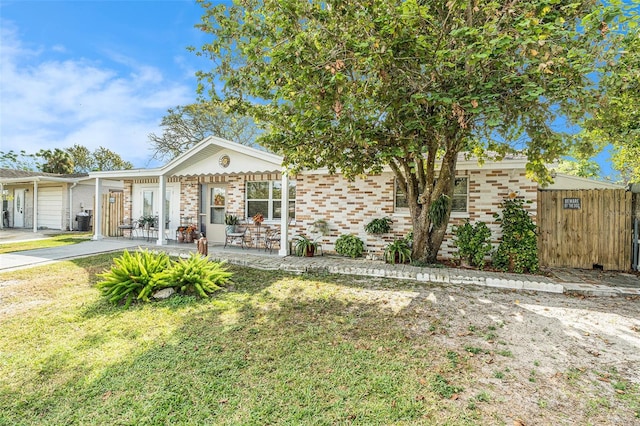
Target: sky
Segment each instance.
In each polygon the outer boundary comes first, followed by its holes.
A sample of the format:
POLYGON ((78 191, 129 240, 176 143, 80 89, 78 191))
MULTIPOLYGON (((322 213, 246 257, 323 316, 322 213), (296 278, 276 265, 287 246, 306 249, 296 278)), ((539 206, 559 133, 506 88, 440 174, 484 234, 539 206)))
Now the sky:
MULTIPOLYGON (((148 137, 150 133, 161 134, 160 121, 170 108, 195 102, 197 81, 195 71, 208 69, 210 62, 186 50, 188 46, 200 47, 209 40, 208 35, 195 28, 204 11, 194 0, 77 0, 73 1, 31 0, 0 0, 0 151, 36 153, 39 149, 66 148, 79 144, 93 150, 101 146, 110 149, 137 167, 151 167, 161 165, 153 161, 148 137)), ((605 176, 611 173, 609 155, 607 151, 597 158, 605 176)))
POLYGON ((0 151, 36 153, 39 149, 66 148, 78 144, 93 150, 101 146, 112 150, 136 167, 157 166, 150 159, 152 155, 148 133, 161 134, 160 121, 170 108, 195 102, 197 81, 195 71, 209 67, 208 61, 186 50, 188 46, 199 47, 208 41, 208 35, 193 27, 199 22, 204 10, 193 0, 150 1, 90 0, 64 1, 0 0, 0 151))

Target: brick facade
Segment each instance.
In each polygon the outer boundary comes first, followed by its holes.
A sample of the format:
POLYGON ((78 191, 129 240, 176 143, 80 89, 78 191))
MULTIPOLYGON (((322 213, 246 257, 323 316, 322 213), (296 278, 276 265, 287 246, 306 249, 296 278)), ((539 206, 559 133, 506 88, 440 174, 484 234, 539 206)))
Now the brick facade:
MULTIPOLYGON (((320 172, 301 174, 291 179, 296 181, 295 220, 290 227, 290 239, 300 233, 314 238, 318 237, 325 252, 333 252, 335 240, 342 234, 355 234, 365 242, 365 252, 381 258, 385 246, 394 239, 406 236, 412 228, 408 209, 395 209, 395 178, 391 172, 359 178, 351 182, 339 175, 328 175, 320 172), (391 233, 386 235, 369 235, 364 230, 364 226, 373 219, 389 216, 393 221, 391 233), (329 223, 329 235, 321 236, 311 233, 312 223, 321 218, 329 223)), ((452 213, 448 231, 439 252, 442 258, 450 258, 454 250, 452 242, 451 226, 461 224, 467 218, 473 223, 483 220, 492 231, 493 240, 496 245, 500 236, 500 225, 495 221, 494 214, 502 212, 499 205, 512 191, 531 202, 525 205, 535 218, 537 206, 537 184, 526 177, 524 169, 476 169, 472 170, 458 170, 457 176, 468 178, 467 213, 452 213)), ((195 224, 201 208, 198 204, 200 187, 212 183, 225 183, 227 188, 227 212, 245 219, 245 189, 247 181, 281 180, 279 173, 214 176, 174 177, 171 181, 180 181, 180 218, 195 224)), ((125 183, 125 210, 132 211, 132 198, 133 182, 129 181, 125 183)), ((135 183, 150 183, 146 180, 135 183)), ((269 224, 270 228, 279 224, 269 224)))
MULTIPOLYGON (((384 173, 380 175, 369 176, 350 182, 339 175, 311 174, 303 174, 297 177, 296 223, 291 233, 301 233, 309 235, 308 231, 315 220, 324 219, 329 223, 330 234, 322 239, 324 251, 331 252, 336 239, 343 234, 355 234, 365 242, 365 250, 378 257, 382 255, 385 246, 392 240, 406 236, 412 227, 408 209, 395 210, 395 181, 392 173, 384 173), (367 234, 364 230, 364 226, 373 219, 389 216, 393 221, 391 234, 379 236, 367 234)), ((468 194, 467 213, 453 213, 448 231, 440 251, 443 258, 451 257, 454 250, 452 242, 451 226, 462 223, 467 218, 473 223, 480 221, 486 222, 492 231, 494 243, 498 242, 500 235, 500 228, 493 215, 501 212, 500 204, 512 191, 532 202, 526 206, 532 214, 536 215, 537 184, 526 178, 524 170, 458 170, 457 177, 468 177, 468 194)))

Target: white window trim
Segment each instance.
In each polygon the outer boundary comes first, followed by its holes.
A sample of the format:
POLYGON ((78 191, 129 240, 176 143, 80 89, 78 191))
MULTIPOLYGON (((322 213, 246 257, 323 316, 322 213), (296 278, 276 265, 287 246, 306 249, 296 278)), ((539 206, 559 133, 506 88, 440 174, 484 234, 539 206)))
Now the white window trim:
MULTIPOLYGON (((469 190, 469 183, 470 185, 469 176, 455 176, 455 179, 466 179, 466 211, 451 211, 450 217, 457 218, 466 218, 470 217, 469 208, 470 197, 469 190)), ((394 178, 394 187, 393 200, 394 212, 391 216, 402 217, 410 217, 410 212, 408 207, 396 207, 397 188, 397 184, 394 178)))
MULTIPOLYGON (((274 199, 273 194, 274 184, 281 184, 281 180, 262 180, 258 181, 247 181, 245 184, 245 211, 248 215, 249 207, 249 199, 247 196, 248 191, 246 187, 251 183, 256 183, 265 182, 269 184, 268 187, 269 192, 268 199, 251 199, 251 201, 267 201, 268 205, 268 213, 263 213, 265 217, 264 223, 271 224, 279 224, 282 218, 276 218, 272 217, 274 210, 274 202, 283 200, 281 198, 278 200, 274 199)), ((296 197, 289 197, 290 204, 293 200, 295 206, 296 201, 296 197)), ((281 188, 281 191, 288 190, 290 188, 281 188)), ((251 217, 247 215, 246 219, 251 219, 251 217)), ((281 208, 288 208, 288 206, 282 206, 281 208)), ((295 184, 295 182, 290 182, 290 186, 293 183, 295 184)))

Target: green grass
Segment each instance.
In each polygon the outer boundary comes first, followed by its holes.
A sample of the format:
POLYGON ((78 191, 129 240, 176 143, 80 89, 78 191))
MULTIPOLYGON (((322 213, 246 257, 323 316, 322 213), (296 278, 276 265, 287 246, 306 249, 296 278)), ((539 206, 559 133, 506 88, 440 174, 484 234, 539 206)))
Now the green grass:
MULTIPOLYGON (((427 335, 411 336, 405 326, 413 315, 407 309, 396 312, 360 289, 352 276, 303 276, 233 267, 233 285, 206 301, 190 297, 174 297, 165 301, 129 307, 114 306, 105 301, 94 287, 96 274, 110 266, 113 253, 0 275, 0 281, 9 282, 12 290, 4 295, 0 312, 0 416, 0 425, 119 424, 216 424, 225 425, 256 424, 381 424, 483 424, 483 411, 464 399, 464 388, 476 395, 482 386, 470 379, 474 367, 427 335), (461 392, 460 401, 451 397, 461 392)), ((403 292, 400 282, 380 282, 386 291, 403 292)))
POLYGON ((54 235, 49 238, 34 240, 30 240, 0 244, 0 254, 26 250, 57 247, 74 244, 91 239, 91 233, 78 233, 76 234, 66 234, 54 235))

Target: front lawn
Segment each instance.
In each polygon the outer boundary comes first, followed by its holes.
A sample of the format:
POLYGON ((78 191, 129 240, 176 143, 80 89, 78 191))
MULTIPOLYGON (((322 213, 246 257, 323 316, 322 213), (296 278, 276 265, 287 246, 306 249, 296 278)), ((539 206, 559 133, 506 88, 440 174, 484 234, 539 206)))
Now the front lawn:
POLYGON ((55 235, 48 238, 40 239, 28 240, 17 242, 0 243, 0 254, 26 250, 57 247, 74 244, 90 240, 92 235, 91 233, 74 233, 72 234, 67 233, 63 234, 55 235))
MULTIPOLYGON (((301 276, 234 267, 233 285, 205 301, 185 296, 127 308, 108 304, 94 287, 97 273, 110 266, 113 253, 0 275, 0 408, 0 423, 13 425, 108 424, 154 425, 161 424, 259 424, 412 424, 499 424, 527 414, 492 384, 515 377, 513 354, 501 346, 502 353, 485 349, 487 329, 499 340, 501 328, 484 329, 479 323, 463 338, 476 340, 463 343, 450 314, 440 314, 426 294, 447 300, 441 288, 426 289, 425 298, 408 284, 392 280, 373 281, 350 276, 301 276), (491 358, 491 368, 503 372, 503 380, 482 373, 491 358), (443 338, 452 342, 443 346, 443 338)), ((627 402, 609 407, 628 419, 638 401, 638 388, 625 381, 627 402)), ((548 422, 556 419, 557 407, 537 408, 548 422)), ((526 386, 542 385, 547 379, 539 375, 538 383, 531 383, 529 376, 526 386)))

